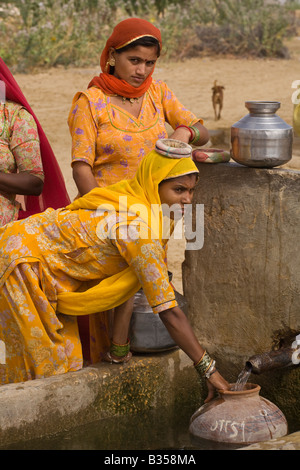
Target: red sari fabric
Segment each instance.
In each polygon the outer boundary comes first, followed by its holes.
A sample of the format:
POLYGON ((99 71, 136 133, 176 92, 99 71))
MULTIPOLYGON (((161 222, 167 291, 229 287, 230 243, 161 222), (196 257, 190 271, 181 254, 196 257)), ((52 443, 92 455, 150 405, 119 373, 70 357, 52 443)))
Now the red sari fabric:
POLYGON ((40 142, 41 156, 44 173, 44 186, 41 196, 24 196, 24 203, 25 205, 24 210, 20 210, 19 215, 19 219, 43 211, 49 207, 56 209, 64 207, 70 203, 70 199, 67 192, 63 176, 55 156, 48 140, 39 122, 27 101, 18 84, 3 60, 0 56, 0 78, 5 84, 6 99, 13 101, 22 105, 32 115, 35 120, 38 130, 40 142))
POLYGON ((134 98, 142 96, 148 89, 152 81, 152 75, 154 68, 152 72, 142 84, 138 87, 133 87, 124 80, 120 80, 109 73, 109 64, 107 68, 108 57, 110 48, 119 49, 142 37, 149 36, 156 38, 162 48, 161 35, 160 30, 146 20, 138 18, 129 18, 119 23, 114 29, 112 34, 108 39, 105 47, 101 55, 100 61, 100 65, 102 72, 99 76, 93 78, 88 87, 95 86, 99 88, 105 93, 109 95, 116 94, 129 98, 134 98))

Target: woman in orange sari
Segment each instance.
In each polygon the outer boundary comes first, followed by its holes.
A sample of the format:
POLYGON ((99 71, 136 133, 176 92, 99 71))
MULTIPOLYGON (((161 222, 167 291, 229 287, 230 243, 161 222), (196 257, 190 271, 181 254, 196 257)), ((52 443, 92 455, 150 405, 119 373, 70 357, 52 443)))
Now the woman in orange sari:
MULTIPOLYGON (((80 195, 84 195, 94 187, 104 187, 124 179, 133 178, 143 157, 154 148, 157 140, 167 137, 166 122, 175 130, 170 137, 186 143, 192 143, 196 145, 204 145, 209 139, 208 131, 203 125, 203 121, 183 106, 174 94, 164 82, 152 78, 156 63, 162 48, 161 34, 158 28, 146 20, 137 18, 129 18, 116 25, 103 50, 100 61, 102 73, 91 81, 87 90, 75 93, 68 121, 72 139, 72 160, 73 176, 80 195)), ((82 338, 88 336, 89 327, 93 330, 94 342, 98 336, 100 342, 107 343, 108 316, 101 315, 101 323, 90 317, 89 326, 84 318, 80 320, 82 338)), ((87 343, 85 356, 89 358, 89 347, 87 343)), ((92 361, 99 360, 92 352, 92 361)))
POLYGON ((198 145, 204 145, 209 139, 208 131, 203 125, 203 121, 184 107, 164 82, 151 78, 162 47, 160 30, 149 22, 138 18, 129 18, 119 23, 114 29, 106 44, 101 56, 100 63, 102 73, 91 81, 87 90, 75 93, 68 121, 72 139, 72 163, 74 179, 81 195, 98 186, 103 187, 124 179, 130 179, 134 176, 139 164, 144 156, 155 147, 156 141, 167 137, 166 122, 175 130, 170 137, 187 143, 192 142, 198 145))
MULTIPOLYGON (((175 203, 179 205, 181 216, 186 203, 190 205, 197 178, 197 168, 190 157, 191 150, 186 146, 183 154, 173 150, 164 155, 152 150, 143 160, 134 179, 120 182, 106 188, 96 188, 64 209, 50 209, 21 221, 13 222, 0 230, 0 248, 2 255, 0 262, 0 340, 4 343, 6 351, 6 365, 0 369, 1 384, 46 377, 80 369, 82 365, 82 355, 76 320, 78 316, 107 310, 123 304, 142 286, 154 313, 159 315, 173 338, 192 360, 201 377, 208 379, 209 399, 213 393, 214 387, 227 389, 228 385, 216 370, 214 362, 199 344, 185 315, 177 304, 174 291, 169 281, 165 260, 166 230, 168 224, 161 209, 163 204, 171 207, 175 203)), ((116 315, 111 346, 105 357, 110 362, 127 362, 131 357, 127 340, 131 312, 122 311, 116 315)))

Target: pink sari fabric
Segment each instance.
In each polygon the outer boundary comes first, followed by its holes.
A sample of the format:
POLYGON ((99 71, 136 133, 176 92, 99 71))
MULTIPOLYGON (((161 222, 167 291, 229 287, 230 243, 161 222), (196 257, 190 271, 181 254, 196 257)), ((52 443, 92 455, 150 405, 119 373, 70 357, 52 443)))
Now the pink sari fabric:
POLYGON ((64 207, 70 203, 70 199, 67 192, 63 176, 55 156, 48 140, 38 120, 27 101, 15 79, 0 56, 0 79, 5 83, 6 93, 6 99, 13 101, 22 105, 32 115, 35 120, 38 130, 40 142, 41 155, 44 173, 44 186, 41 196, 24 196, 24 210, 20 210, 19 215, 19 219, 24 218, 35 213, 41 212, 50 207, 55 209, 64 207))

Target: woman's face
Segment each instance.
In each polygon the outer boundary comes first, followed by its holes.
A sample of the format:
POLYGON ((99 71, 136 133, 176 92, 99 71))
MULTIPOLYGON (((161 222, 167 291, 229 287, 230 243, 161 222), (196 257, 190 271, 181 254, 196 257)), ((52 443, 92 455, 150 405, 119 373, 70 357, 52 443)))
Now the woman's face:
POLYGON ((125 81, 134 87, 139 87, 145 80, 153 70, 157 59, 157 47, 155 46, 151 47, 137 46, 124 52, 118 53, 112 48, 109 54, 109 58, 114 58, 115 60, 114 76, 125 81))
POLYGON ((169 215, 171 219, 179 219, 183 217, 184 213, 184 204, 191 204, 195 187, 197 182, 197 178, 196 174, 191 174, 182 176, 161 182, 159 186, 159 194, 162 205, 166 204, 169 208, 173 205, 174 211, 170 211, 168 215, 169 215))

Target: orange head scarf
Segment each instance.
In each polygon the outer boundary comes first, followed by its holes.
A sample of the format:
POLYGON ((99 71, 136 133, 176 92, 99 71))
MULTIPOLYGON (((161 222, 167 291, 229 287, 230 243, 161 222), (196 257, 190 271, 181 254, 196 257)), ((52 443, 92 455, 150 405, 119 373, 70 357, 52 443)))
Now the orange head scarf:
POLYGON ((162 48, 161 34, 159 29, 146 20, 137 18, 129 18, 119 23, 114 29, 112 34, 108 39, 105 47, 101 55, 100 62, 102 73, 97 77, 93 78, 88 87, 95 86, 99 88, 107 94, 117 94, 129 98, 133 98, 141 96, 145 93, 151 84, 153 71, 139 87, 134 87, 125 81, 119 79, 114 76, 109 74, 109 64, 107 68, 108 57, 110 48, 120 49, 126 46, 132 42, 143 37, 150 36, 156 38, 162 48))

